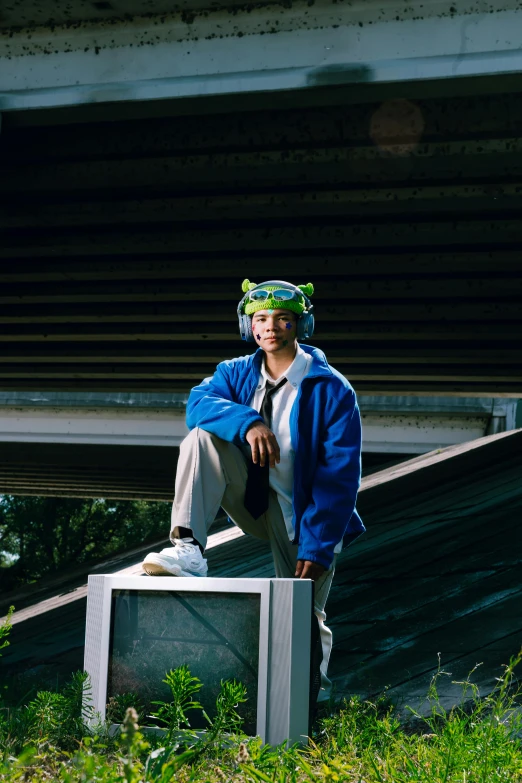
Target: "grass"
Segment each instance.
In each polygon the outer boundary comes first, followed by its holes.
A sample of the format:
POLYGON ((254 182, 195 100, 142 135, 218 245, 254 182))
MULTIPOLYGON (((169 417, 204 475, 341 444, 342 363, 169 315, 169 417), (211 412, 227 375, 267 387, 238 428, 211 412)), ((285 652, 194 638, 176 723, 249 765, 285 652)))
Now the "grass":
MULTIPOLYGON (((504 669, 493 692, 483 699, 470 677, 461 683, 462 703, 446 711, 439 698, 440 681, 451 676, 439 667, 427 695, 429 710, 426 716, 412 710, 409 722, 400 721, 396 710, 383 698, 373 702, 352 697, 317 720, 308 747, 263 746, 259 739, 241 735, 241 719, 234 708, 247 696, 241 683, 223 683, 216 705, 216 718, 207 718, 208 729, 204 736, 191 730, 187 716, 199 707, 196 697, 201 685, 185 666, 165 674, 172 695, 169 702, 156 703, 155 719, 166 727, 163 736, 144 735, 140 729, 140 707, 129 693, 115 699, 110 706, 113 721, 123 719, 122 732, 111 737, 108 724, 97 722, 80 701, 88 682, 84 674, 78 672, 60 693, 43 692, 15 708, 0 707, 0 781, 39 783, 50 780, 65 783, 222 783, 311 783, 316 781, 358 783, 522 783, 522 723, 515 669, 521 658, 520 654, 504 669)), ((0 641, 6 641, 9 632, 0 628, 0 641)))

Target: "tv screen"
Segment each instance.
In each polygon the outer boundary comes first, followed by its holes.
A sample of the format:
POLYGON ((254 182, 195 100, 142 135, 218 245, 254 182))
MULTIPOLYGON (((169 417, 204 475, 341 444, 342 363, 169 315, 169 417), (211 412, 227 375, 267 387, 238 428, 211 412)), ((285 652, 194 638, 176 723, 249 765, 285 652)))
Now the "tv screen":
MULTIPOLYGON (((248 701, 238 706, 246 735, 257 735, 270 744, 301 741, 308 733, 311 673, 312 581, 296 579, 245 579, 153 577, 106 575, 91 575, 88 584, 85 650, 85 669, 90 676, 91 692, 85 696, 103 720, 106 715, 106 706, 111 697, 132 693, 144 704, 146 716, 157 710, 154 701, 170 701, 170 690, 163 681, 168 672, 184 664, 202 683, 197 699, 211 718, 215 713, 215 703, 222 680, 237 680, 246 687, 248 701)), ((208 727, 198 710, 188 717, 194 729, 208 727)))
MULTIPOLYGON (((203 684, 197 698, 210 717, 214 718, 216 698, 219 692, 221 680, 236 679, 246 686, 248 700, 236 709, 244 720, 243 730, 248 734, 256 734, 259 663, 259 643, 261 598, 259 594, 162 591, 114 590, 112 594, 110 647, 109 656, 107 698, 130 692, 137 695, 143 704, 147 715, 156 709, 152 702, 158 699, 168 701, 170 694, 168 686, 162 682, 167 671, 187 663, 192 675, 198 677, 203 684)), ((199 711, 193 711, 189 719, 193 728, 204 728, 208 725, 199 711)))

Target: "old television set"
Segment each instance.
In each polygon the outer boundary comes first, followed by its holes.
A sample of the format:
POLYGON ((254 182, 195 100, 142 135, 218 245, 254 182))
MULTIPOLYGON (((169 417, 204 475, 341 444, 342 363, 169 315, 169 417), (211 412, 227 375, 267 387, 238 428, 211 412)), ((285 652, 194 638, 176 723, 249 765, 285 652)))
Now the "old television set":
POLYGON ((260 736, 265 743, 278 744, 285 741, 302 742, 309 732, 309 714, 313 585, 309 580, 283 579, 250 579, 150 577, 107 575, 92 575, 88 582, 85 652, 85 669, 90 676, 92 705, 104 720, 109 699, 125 693, 135 693, 146 706, 157 700, 168 700, 168 688, 163 682, 166 672, 184 664, 204 683, 197 697, 211 717, 221 680, 235 679, 246 685, 248 700, 237 708, 244 720, 243 729, 247 734, 260 736))

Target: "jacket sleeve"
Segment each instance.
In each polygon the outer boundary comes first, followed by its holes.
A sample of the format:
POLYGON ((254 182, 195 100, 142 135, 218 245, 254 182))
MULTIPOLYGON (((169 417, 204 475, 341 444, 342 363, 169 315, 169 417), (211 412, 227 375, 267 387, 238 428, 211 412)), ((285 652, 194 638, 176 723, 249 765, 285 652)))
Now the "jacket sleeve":
POLYGON ((207 378, 200 384, 192 389, 188 400, 186 417, 187 425, 190 430, 199 427, 225 440, 233 443, 239 447, 244 444, 247 430, 255 421, 262 421, 262 418, 256 410, 235 401, 236 396, 234 386, 234 381, 229 363, 223 362, 217 366, 214 376, 207 378))
POLYGON ((353 390, 349 390, 337 404, 329 407, 316 467, 312 480, 311 499, 302 516, 299 540, 298 558, 319 563, 328 569, 333 561, 334 549, 343 537, 355 508, 361 473, 361 427, 360 414, 353 390))

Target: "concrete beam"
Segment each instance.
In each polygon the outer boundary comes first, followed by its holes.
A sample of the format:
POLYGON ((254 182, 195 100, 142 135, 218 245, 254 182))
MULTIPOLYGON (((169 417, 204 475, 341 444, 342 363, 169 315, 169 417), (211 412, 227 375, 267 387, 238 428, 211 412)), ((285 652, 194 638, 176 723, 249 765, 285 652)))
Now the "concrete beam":
POLYGON ((363 451, 367 453, 400 454, 421 454, 481 438, 487 434, 489 420, 487 416, 478 417, 422 415, 362 414, 363 432, 363 451))
POLYGON ((472 398, 393 396, 361 395, 359 399, 363 424, 363 450, 368 453, 381 453, 420 454, 473 440, 488 435, 515 429, 516 421, 517 401, 486 397, 472 398))
POLYGON ((172 447, 179 445, 188 432, 185 422, 185 410, 173 409, 115 409, 39 407, 2 407, 0 414, 0 443, 18 442, 29 443, 43 443, 158 446, 172 447))
MULTIPOLYGON (((0 443, 35 443, 164 446, 178 446, 188 431, 185 422, 186 395, 75 393, 5 393, 0 393, 0 443)), ((363 423, 363 448, 365 452, 418 454, 514 428, 517 402, 492 398, 394 397, 361 395, 359 399, 363 423)))
POLYGON ((422 5, 386 0, 370 0, 336 3, 326 0, 313 3, 299 2, 261 8, 233 8, 82 24, 4 32, 0 39, 0 111, 123 101, 134 101, 286 90, 302 90, 325 86, 408 82, 522 72, 522 17, 517 0, 492 3, 481 0, 428 0, 422 5))
POLYGON ((176 393, 92 392, 87 391, 77 392, 39 392, 0 391, 0 416, 2 409, 7 407, 18 408, 42 408, 69 409, 73 408, 84 409, 106 409, 119 408, 131 410, 146 409, 150 410, 166 408, 179 411, 184 417, 188 394, 176 393))

